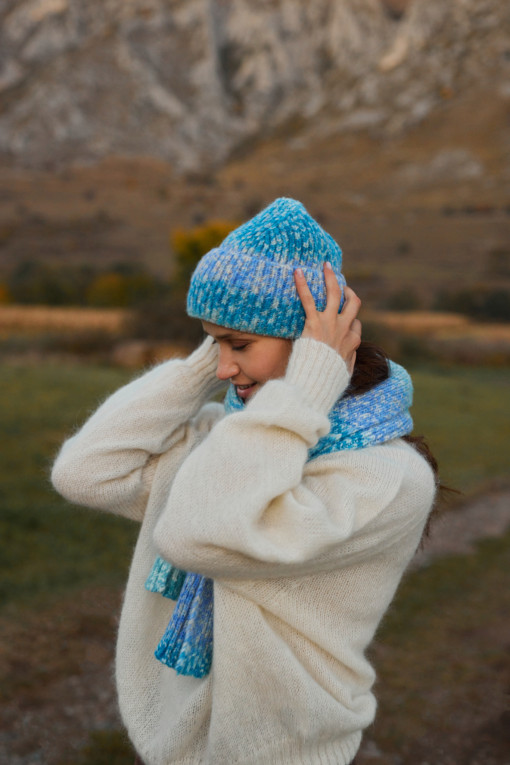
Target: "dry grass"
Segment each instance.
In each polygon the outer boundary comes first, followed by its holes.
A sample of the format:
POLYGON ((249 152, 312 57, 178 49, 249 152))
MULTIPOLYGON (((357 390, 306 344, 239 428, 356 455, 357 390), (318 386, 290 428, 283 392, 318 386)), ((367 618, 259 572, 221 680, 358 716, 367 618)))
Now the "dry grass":
MULTIPOLYGON (((404 333, 418 336, 447 331, 452 332, 464 331, 469 327, 475 326, 470 321, 468 317, 459 314, 422 311, 378 311, 373 310, 364 312, 363 319, 369 322, 383 325, 388 328, 397 330, 404 333)), ((490 325, 475 325, 483 328, 490 325)))
POLYGON ((399 312, 373 310, 364 312, 361 318, 364 323, 365 337, 374 341, 383 347, 396 359, 434 359, 471 365, 507 366, 510 362, 510 324, 494 324, 471 321, 468 317, 458 314, 421 311, 399 312))
POLYGON ((102 331, 114 334, 118 334, 122 332, 129 313, 121 309, 100 309, 68 307, 33 306, 11 305, 0 305, 0 334, 6 335, 10 333, 28 332, 35 333, 53 331, 63 332, 102 331))
POLYGON ((370 323, 376 323, 405 334, 416 336, 430 336, 443 339, 457 337, 470 337, 492 341, 510 341, 510 324, 498 323, 483 323, 471 321, 468 317, 460 314, 423 311, 373 311, 365 311, 363 318, 370 323))

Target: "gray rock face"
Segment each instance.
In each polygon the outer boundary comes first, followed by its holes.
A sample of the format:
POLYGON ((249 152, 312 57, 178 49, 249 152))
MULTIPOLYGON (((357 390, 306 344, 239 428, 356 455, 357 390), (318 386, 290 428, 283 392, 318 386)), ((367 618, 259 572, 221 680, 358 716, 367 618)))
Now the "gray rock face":
POLYGON ((425 117, 441 100, 482 81, 492 88, 501 87, 510 72, 510 4, 503 0, 210 0, 0 0, 0 152, 27 166, 95 160, 109 153, 163 157, 179 170, 198 170, 219 164, 246 141, 288 125, 309 141, 317 135, 360 128, 387 134, 396 134, 425 117))

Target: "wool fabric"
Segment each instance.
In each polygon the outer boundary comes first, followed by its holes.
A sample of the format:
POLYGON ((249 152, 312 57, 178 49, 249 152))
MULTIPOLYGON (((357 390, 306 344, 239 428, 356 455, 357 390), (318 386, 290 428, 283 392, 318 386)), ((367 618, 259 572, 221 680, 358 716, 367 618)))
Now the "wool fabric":
POLYGON ((146 765, 348 765, 359 748, 362 732, 373 720, 376 703, 371 689, 375 675, 366 655, 367 647, 418 544, 434 496, 435 484, 430 466, 411 446, 398 438, 366 448, 337 451, 308 460, 309 452, 330 430, 329 413, 350 382, 346 364, 332 348, 309 338, 296 339, 284 378, 267 382, 242 410, 226 416, 223 404, 207 402, 217 390, 217 348, 209 337, 188 359, 166 361, 112 394, 60 450, 51 475, 56 488, 72 502, 106 510, 141 523, 124 597, 116 652, 116 678, 121 714, 132 742, 146 765), (153 653, 173 611, 173 602, 143 588, 157 553, 179 568, 214 579, 214 652, 211 673, 201 678, 178 675, 156 660, 153 653))
POLYGON ((294 270, 301 267, 318 309, 322 311, 327 303, 323 271, 324 262, 329 261, 341 287, 346 286, 342 271, 342 251, 336 242, 311 216, 300 201, 280 197, 253 218, 230 233, 218 248, 213 249, 202 258, 192 276, 187 299, 188 315, 219 325, 247 332, 283 338, 297 338, 304 328, 305 314, 294 283, 294 270))
MULTIPOLYGON (((177 600, 177 605, 164 635, 155 652, 155 656, 167 666, 182 674, 200 677, 207 675, 212 663, 213 641, 213 584, 211 579, 194 574, 181 571, 158 556, 145 584, 146 589, 177 600)), ((384 442, 411 432, 413 425, 409 411, 412 401, 412 382, 406 370, 395 362, 389 362, 389 377, 367 393, 355 396, 344 396, 336 402, 328 416, 331 426, 330 432, 321 438, 309 452, 309 460, 321 455, 345 449, 356 449, 384 442)), ((227 413, 241 411, 246 403, 238 396, 234 385, 230 383, 224 405, 227 413)))

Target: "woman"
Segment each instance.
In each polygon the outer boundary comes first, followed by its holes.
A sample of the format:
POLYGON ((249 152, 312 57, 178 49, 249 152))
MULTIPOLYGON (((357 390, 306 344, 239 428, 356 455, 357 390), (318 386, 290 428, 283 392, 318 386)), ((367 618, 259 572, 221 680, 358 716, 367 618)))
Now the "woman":
POLYGON ((121 713, 135 748, 146 765, 307 764, 348 765, 355 757, 364 729, 374 720, 373 671, 364 654, 420 539, 435 497, 435 475, 428 461, 410 444, 412 387, 407 372, 360 342, 359 300, 341 275, 342 252, 335 242, 295 199, 278 199, 204 256, 193 275, 188 296, 188 313, 201 319, 208 338, 186 359, 165 362, 113 394, 77 433, 64 444, 52 472, 54 486, 71 501, 115 512, 141 522, 124 601, 118 637, 116 675, 121 713), (225 404, 206 401, 229 380, 225 404))

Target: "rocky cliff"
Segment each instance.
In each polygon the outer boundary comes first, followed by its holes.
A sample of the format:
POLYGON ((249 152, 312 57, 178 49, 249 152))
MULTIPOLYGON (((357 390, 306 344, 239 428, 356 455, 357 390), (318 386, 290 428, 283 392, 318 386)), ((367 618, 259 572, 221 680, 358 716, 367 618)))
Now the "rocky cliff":
POLYGON ((510 89, 510 5, 507 0, 92 0, 3 0, 0 4, 0 153, 18 163, 31 167, 95 160, 108 154, 151 155, 166 159, 178 170, 195 170, 224 162, 239 146, 278 130, 294 134, 300 140, 360 128, 383 135, 396 135, 425 117, 443 101, 485 83, 488 91, 510 89))

